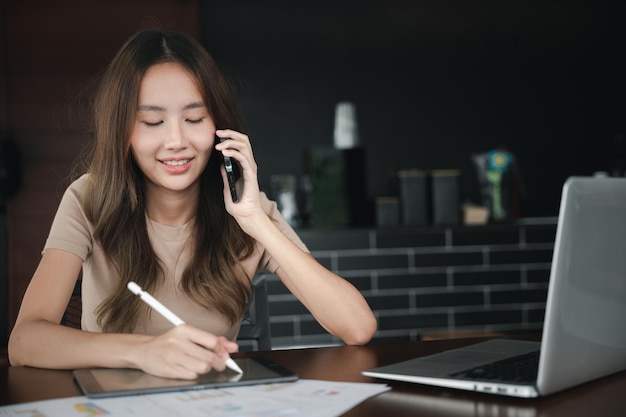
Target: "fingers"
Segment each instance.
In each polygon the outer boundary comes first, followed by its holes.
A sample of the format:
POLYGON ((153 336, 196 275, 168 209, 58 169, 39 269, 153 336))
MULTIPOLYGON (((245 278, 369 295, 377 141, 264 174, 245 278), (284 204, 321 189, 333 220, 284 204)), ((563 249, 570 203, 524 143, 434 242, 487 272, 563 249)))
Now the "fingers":
POLYGON ((243 179, 237 180, 238 199, 237 203, 233 203, 231 198, 225 171, 223 167, 221 169, 222 180, 224 183, 224 196, 226 208, 228 212, 238 223, 241 228, 247 233, 252 235, 255 231, 255 225, 259 224, 259 220, 265 220, 267 216, 262 208, 260 191, 257 174, 257 168, 249 138, 244 134, 231 130, 219 130, 215 132, 219 137, 228 139, 216 145, 216 149, 225 155, 237 160, 242 171, 243 179))
POLYGON ((187 325, 181 325, 151 340, 143 353, 144 361, 140 366, 145 372, 164 377, 186 379, 193 379, 214 369, 220 372, 225 370, 225 361, 229 356, 229 352, 236 352, 238 348, 237 344, 226 339, 187 325))
POLYGON ((248 136, 242 133, 232 130, 217 130, 216 135, 224 140, 219 143, 215 145, 216 149, 223 151, 233 151, 233 150, 241 152, 247 148, 251 148, 250 142, 248 136))
POLYGON ((216 130, 216 135, 221 138, 233 140, 233 142, 227 142, 227 141, 216 144, 216 147, 228 147, 236 142, 246 143, 250 146, 250 142, 248 136, 240 132, 234 130, 228 129, 224 129, 222 130, 216 130), (227 144, 229 146, 223 146, 227 144))
POLYGON ((236 218, 247 217, 259 211, 260 204, 259 195, 259 189, 257 175, 257 165, 255 161, 250 141, 248 136, 242 133, 232 130, 227 129, 225 130, 216 130, 216 136, 226 139, 214 147, 224 155, 236 160, 242 172, 242 179, 238 180, 236 186, 238 193, 238 203, 232 205, 228 181, 222 166, 221 173, 224 184, 224 194, 227 210, 236 218))
POLYGON ((232 130, 227 129, 225 130, 216 130, 216 136, 227 140, 225 140, 215 145, 215 148, 220 151, 226 156, 236 159, 240 164, 244 170, 248 168, 253 169, 256 173, 256 163, 254 159, 251 144, 248 136, 242 133, 232 130))

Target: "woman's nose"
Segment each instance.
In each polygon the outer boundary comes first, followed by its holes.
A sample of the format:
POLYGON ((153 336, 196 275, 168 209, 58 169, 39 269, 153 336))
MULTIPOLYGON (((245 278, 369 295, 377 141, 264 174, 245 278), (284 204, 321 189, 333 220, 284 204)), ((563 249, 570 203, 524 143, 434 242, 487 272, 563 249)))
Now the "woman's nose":
POLYGON ((182 127, 179 123, 174 123, 171 125, 171 129, 169 129, 168 136, 165 143, 165 147, 169 149, 173 149, 182 148, 185 146, 185 136, 182 127))

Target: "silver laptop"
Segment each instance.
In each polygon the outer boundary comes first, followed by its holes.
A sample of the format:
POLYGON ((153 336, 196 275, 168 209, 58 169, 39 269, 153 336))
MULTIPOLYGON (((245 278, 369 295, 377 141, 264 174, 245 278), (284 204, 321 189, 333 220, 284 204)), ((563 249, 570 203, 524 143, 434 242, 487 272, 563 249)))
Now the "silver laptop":
POLYGON ((520 340, 496 339, 453 350, 364 371, 364 375, 372 377, 520 397, 536 397, 548 395, 626 369, 626 268, 626 178, 601 178, 571 177, 563 186, 541 343, 520 340), (499 368, 514 367, 506 371, 499 368))

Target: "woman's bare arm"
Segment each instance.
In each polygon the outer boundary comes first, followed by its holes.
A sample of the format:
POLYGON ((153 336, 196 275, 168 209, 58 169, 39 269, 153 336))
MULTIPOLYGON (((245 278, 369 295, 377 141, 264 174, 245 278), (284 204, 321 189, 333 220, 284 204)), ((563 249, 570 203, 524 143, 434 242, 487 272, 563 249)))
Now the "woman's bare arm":
POLYGON ((307 308, 325 329, 348 344, 365 344, 372 338, 377 328, 377 322, 365 299, 354 286, 320 264, 309 254, 305 252, 280 231, 261 207, 257 175, 257 169, 249 139, 246 135, 230 130, 217 131, 218 136, 230 138, 215 147, 225 155, 237 160, 242 168, 243 176, 243 192, 237 204, 231 201, 225 172, 222 166, 226 209, 237 221, 244 231, 254 238, 268 251, 279 266, 277 274, 287 287, 307 308))
POLYGON ((115 334, 88 332, 59 325, 81 268, 81 259, 75 255, 62 250, 50 249, 45 252, 24 296, 19 314, 9 340, 9 360, 13 366, 29 366, 56 369, 71 369, 87 367, 133 367, 160 376, 192 379, 212 368, 222 371, 228 352, 237 351, 237 344, 187 325, 178 326, 159 336, 132 334, 115 334))

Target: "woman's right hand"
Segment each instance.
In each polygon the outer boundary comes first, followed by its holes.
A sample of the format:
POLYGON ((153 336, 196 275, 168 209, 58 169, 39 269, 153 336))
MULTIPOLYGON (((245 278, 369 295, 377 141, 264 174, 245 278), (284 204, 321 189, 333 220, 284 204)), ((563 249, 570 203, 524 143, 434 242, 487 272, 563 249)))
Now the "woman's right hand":
POLYGON ((184 379, 193 379, 214 369, 221 372, 225 370, 225 360, 229 357, 229 353, 238 351, 238 345, 222 336, 217 336, 189 325, 184 324, 175 327, 163 334, 151 337, 148 341, 142 343, 141 347, 137 351, 135 360, 138 367, 147 373, 162 377, 184 379))

